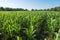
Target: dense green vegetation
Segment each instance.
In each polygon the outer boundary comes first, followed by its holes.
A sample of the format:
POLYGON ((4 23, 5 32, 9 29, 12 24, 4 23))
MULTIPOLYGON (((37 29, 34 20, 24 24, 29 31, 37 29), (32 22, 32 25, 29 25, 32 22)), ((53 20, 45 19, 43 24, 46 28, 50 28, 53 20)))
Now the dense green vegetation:
MULTIPOLYGON (((7 8, 1 7, 0 6, 0 11, 29 11, 29 9, 17 8, 13 8, 5 7, 7 8)), ((45 9, 31 9, 31 11, 60 11, 60 6, 57 7, 45 9)))
POLYGON ((57 12, 53 11, 0 11, 0 40, 47 40, 45 39, 50 40, 60 40, 60 12, 55 11, 57 12))
POLYGON ((13 8, 5 7, 7 8, 1 7, 0 6, 0 11, 28 11, 28 9, 18 8, 13 8))

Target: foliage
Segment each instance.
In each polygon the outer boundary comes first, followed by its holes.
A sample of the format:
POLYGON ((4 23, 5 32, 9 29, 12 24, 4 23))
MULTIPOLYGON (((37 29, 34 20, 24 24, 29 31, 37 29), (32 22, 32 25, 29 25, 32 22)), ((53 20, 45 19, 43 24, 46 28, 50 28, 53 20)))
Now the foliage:
POLYGON ((60 12, 55 11, 57 12, 53 11, 0 11, 0 40, 46 40, 44 39, 49 40, 60 40, 60 35, 59 37, 60 33, 60 12))
MULTIPOLYGON (((0 11, 28 11, 30 10, 29 9, 17 8, 13 8, 5 7, 7 8, 1 7, 0 6, 0 11)), ((60 6, 55 7, 46 9, 31 9, 30 11, 60 11, 60 6)))

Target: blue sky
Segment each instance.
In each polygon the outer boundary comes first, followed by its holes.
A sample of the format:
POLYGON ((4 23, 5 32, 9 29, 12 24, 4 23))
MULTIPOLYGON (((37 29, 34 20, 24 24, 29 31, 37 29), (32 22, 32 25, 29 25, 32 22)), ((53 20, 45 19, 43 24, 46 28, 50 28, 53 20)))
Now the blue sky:
POLYGON ((8 7, 15 8, 19 8, 32 9, 32 8, 35 9, 42 9, 51 8, 56 6, 60 6, 60 0, 0 0, 0 7, 8 7))

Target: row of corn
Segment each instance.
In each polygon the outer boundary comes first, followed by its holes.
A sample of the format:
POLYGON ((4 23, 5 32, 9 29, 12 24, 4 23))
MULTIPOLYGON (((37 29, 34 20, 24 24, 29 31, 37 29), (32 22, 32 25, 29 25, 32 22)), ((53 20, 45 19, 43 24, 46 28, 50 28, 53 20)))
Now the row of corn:
POLYGON ((0 40, 60 40, 60 12, 48 11, 1 11, 0 14, 0 40))

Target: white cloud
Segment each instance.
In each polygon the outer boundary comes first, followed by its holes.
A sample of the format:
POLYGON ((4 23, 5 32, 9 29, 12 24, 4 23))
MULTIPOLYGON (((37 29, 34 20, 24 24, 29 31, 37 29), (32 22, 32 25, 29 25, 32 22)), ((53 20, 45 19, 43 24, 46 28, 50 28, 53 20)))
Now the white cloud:
POLYGON ((0 0, 0 7, 14 7, 16 4, 11 0, 12 1, 8 0, 0 0))

